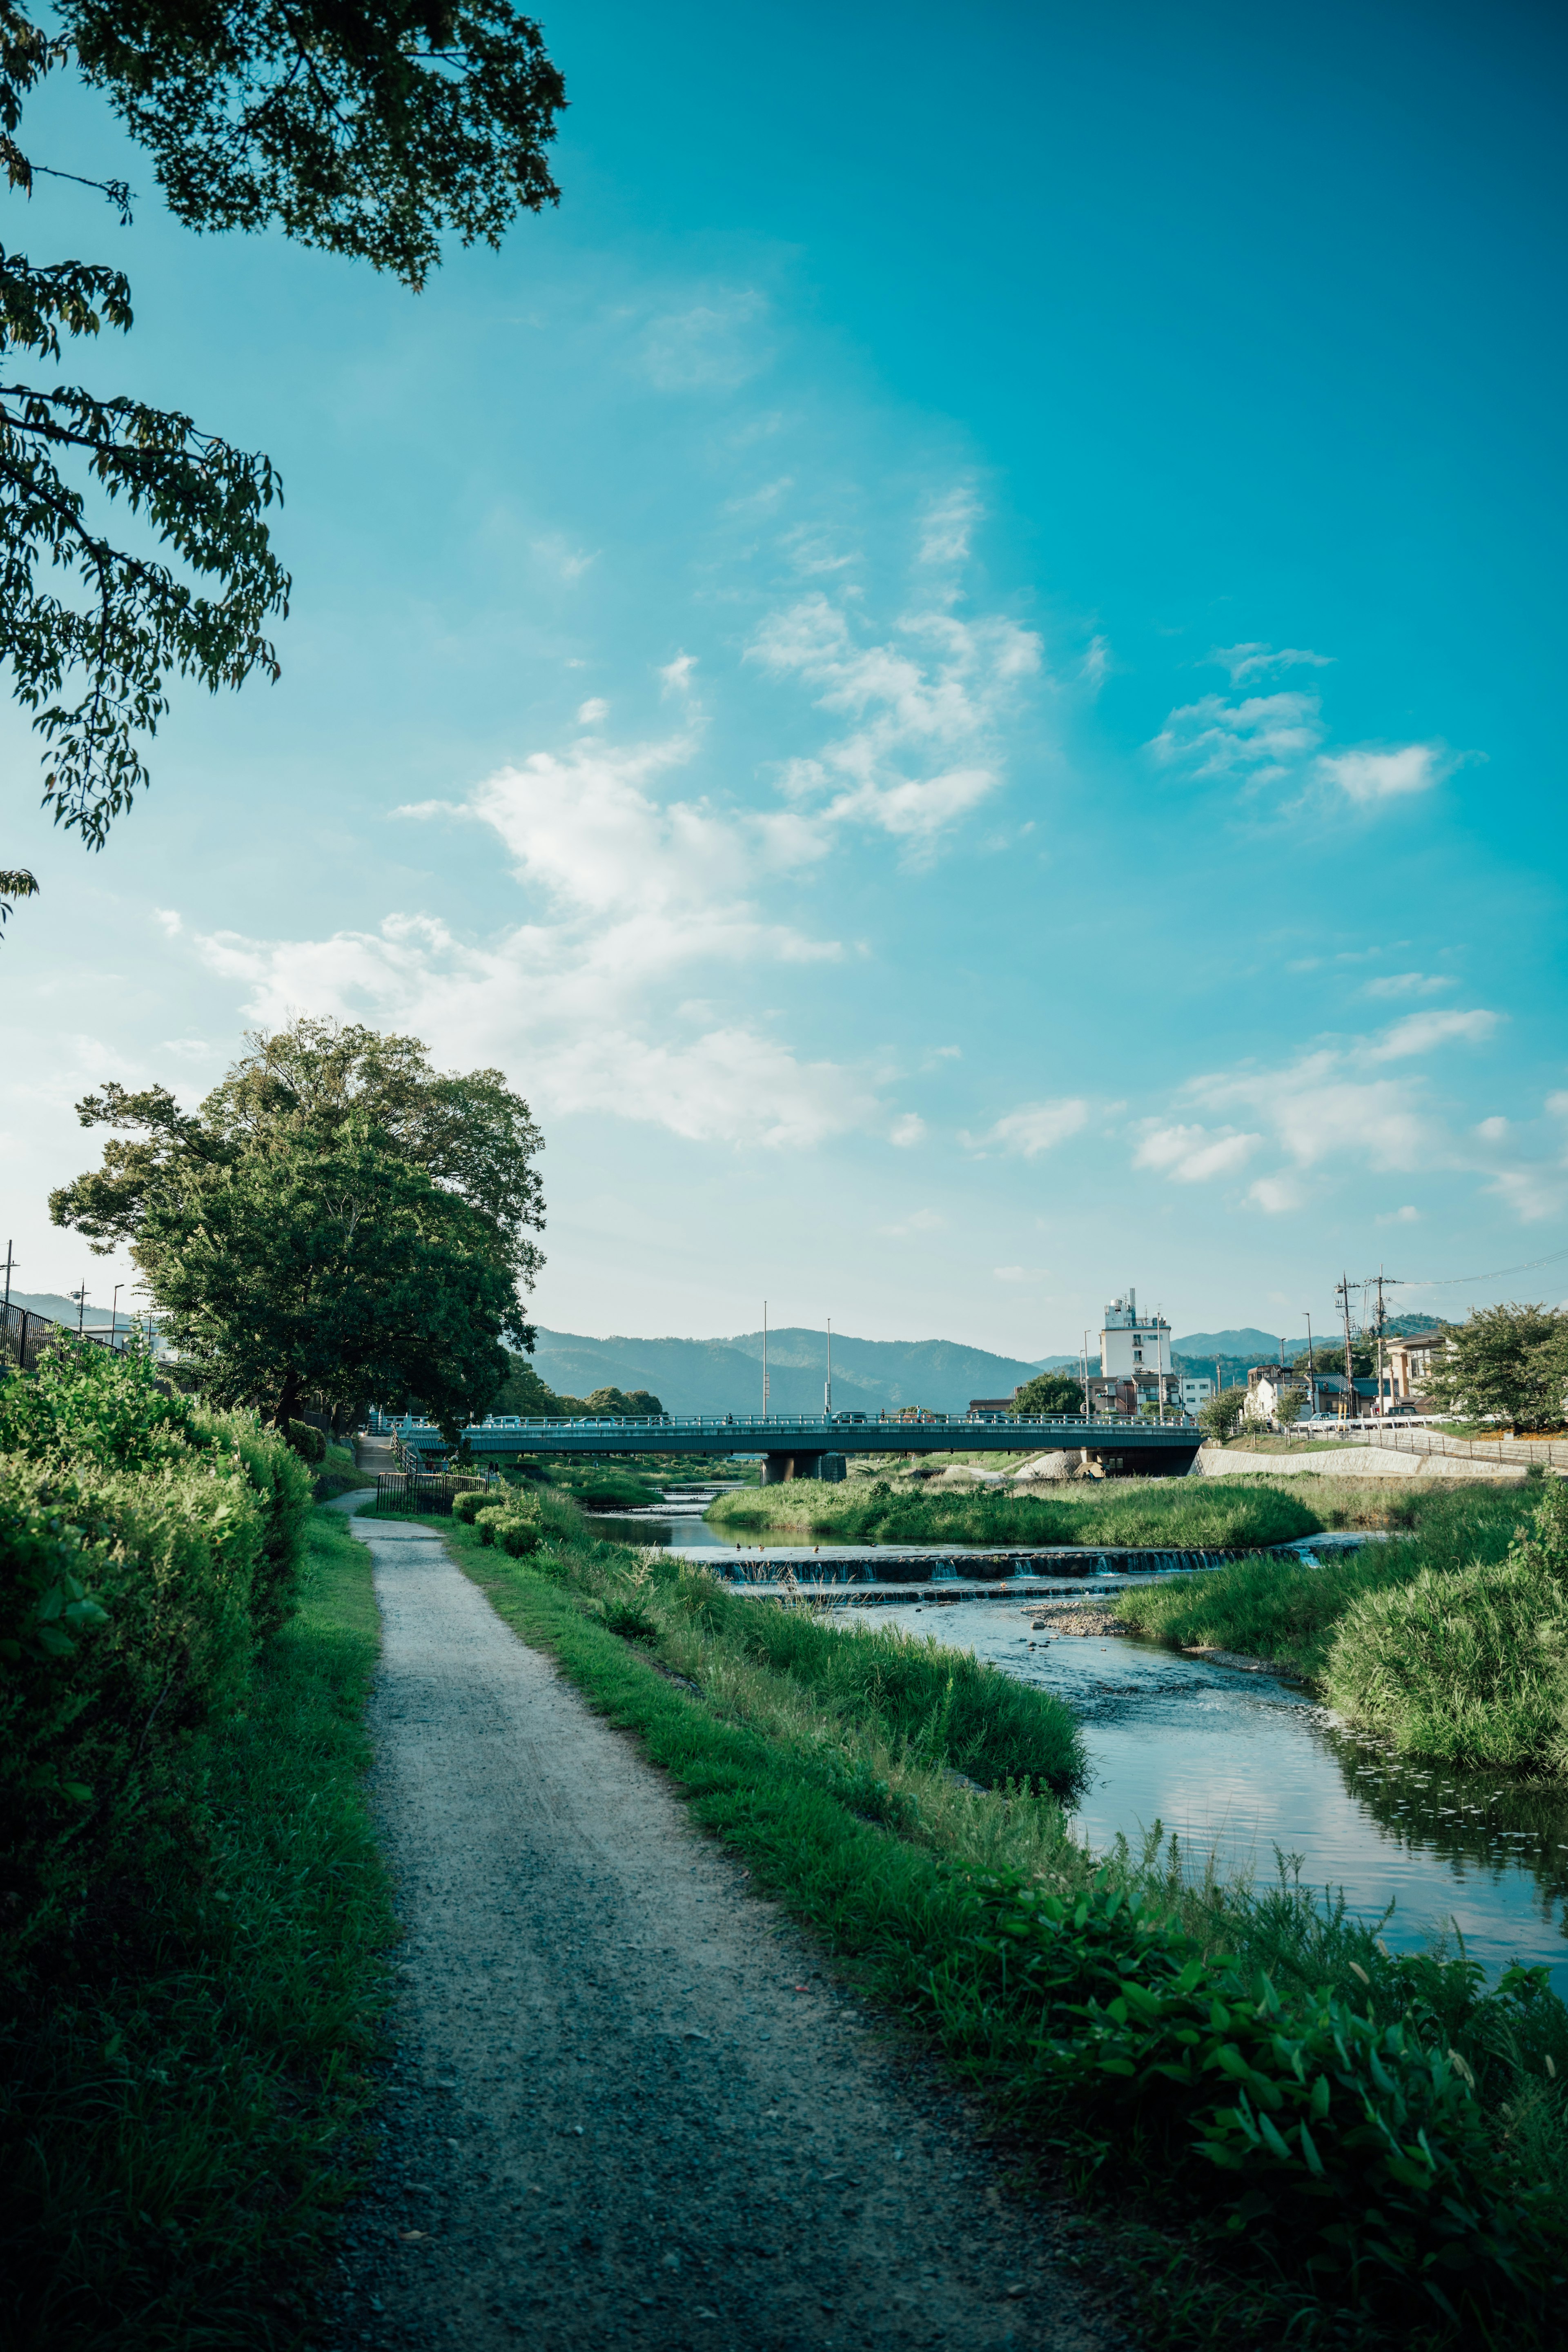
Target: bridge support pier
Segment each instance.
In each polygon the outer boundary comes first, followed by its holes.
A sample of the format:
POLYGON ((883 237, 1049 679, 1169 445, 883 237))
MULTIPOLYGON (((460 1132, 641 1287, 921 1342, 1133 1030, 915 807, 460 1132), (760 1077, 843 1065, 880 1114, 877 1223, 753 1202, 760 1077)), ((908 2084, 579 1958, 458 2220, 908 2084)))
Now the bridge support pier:
POLYGON ((771 1485, 798 1479, 819 1480, 831 1483, 840 1482, 846 1477, 847 1467, 844 1454, 830 1452, 792 1453, 772 1452, 763 1456, 763 1484, 771 1485))

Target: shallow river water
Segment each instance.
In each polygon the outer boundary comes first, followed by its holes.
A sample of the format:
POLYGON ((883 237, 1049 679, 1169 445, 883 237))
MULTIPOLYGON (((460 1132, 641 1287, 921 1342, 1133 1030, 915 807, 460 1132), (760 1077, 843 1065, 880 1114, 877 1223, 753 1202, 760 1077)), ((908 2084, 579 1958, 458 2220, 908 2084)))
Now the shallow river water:
MULTIPOLYGON (((1034 1634, 1032 1607, 1003 1588, 993 1597, 905 1602, 889 1621, 969 1651, 1065 1701, 1081 1723, 1093 1772, 1076 1815, 1088 1843, 1104 1846, 1120 1832, 1134 1842, 1156 1822, 1179 1836, 1194 1865, 1212 1851, 1226 1870, 1250 1865, 1260 1880, 1273 1875, 1277 1853, 1298 1858, 1305 1884, 1339 1890, 1363 1916, 1395 1907, 1383 1933, 1392 1949, 1409 1948, 1457 1926, 1469 1954, 1494 1974, 1513 1959, 1550 1966, 1557 1990, 1568 1998, 1568 1794, 1523 1789, 1501 1777, 1411 1764, 1344 1730, 1299 1690, 1267 1675, 1240 1672, 1131 1639, 1034 1634)), ((704 1557, 756 1555, 760 1546, 730 1544, 697 1517, 639 1518, 618 1521, 616 1531, 704 1557)), ((1129 1580, 1097 1577, 1072 1589, 1110 1598, 1129 1580)), ((770 1545, 799 1564, 818 1556, 812 1546, 770 1545)), ((874 1555, 879 1547, 822 1546, 821 1555, 874 1555)))

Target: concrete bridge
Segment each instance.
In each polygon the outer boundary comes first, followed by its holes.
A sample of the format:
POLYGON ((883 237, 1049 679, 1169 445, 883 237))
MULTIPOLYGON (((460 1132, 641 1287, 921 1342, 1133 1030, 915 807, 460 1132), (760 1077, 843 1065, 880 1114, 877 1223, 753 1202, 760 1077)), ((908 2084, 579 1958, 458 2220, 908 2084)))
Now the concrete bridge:
MULTIPOLYGON (((1112 1475, 1183 1475, 1191 1468, 1203 1437, 1195 1423, 1175 1420, 1162 1424, 1123 1418, 1015 1420, 986 1416, 910 1419, 841 1414, 830 1416, 750 1416, 584 1420, 492 1418, 464 1430, 463 1444, 473 1458, 495 1455, 585 1458, 656 1454, 668 1456, 762 1455, 766 1484, 795 1478, 843 1478, 846 1458, 856 1454, 1016 1453, 1079 1450, 1112 1475)), ((438 1429, 424 1420, 377 1418, 375 1428, 398 1436, 413 1453, 447 1455, 452 1449, 438 1429)))

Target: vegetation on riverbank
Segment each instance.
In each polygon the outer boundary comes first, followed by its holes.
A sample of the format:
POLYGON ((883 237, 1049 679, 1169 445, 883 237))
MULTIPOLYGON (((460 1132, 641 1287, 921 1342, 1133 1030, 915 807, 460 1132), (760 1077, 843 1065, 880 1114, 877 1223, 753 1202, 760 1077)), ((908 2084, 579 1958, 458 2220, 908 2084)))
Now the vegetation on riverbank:
POLYGON ((1271 1546, 1332 1528, 1412 1527, 1419 1522, 1435 1498, 1431 1492, 1384 1491, 1392 1483, 1313 1479, 1310 1494, 1264 1479, 1234 1485, 1220 1481, 1154 1478, 1060 1482, 1037 1494, 941 1490, 885 1481, 792 1482, 720 1496, 705 1516, 710 1524, 740 1536, 749 1528, 788 1528, 843 1541, 1097 1546, 1212 1550, 1271 1546))
POLYGON ((1349 1719, 1386 1738, 1396 1749, 1451 1763, 1552 1774, 1568 1772, 1568 1486, 1554 1479, 1539 1491, 1533 1514, 1519 1528, 1501 1564, 1467 1551, 1462 1567, 1424 1562, 1418 1573, 1394 1586, 1356 1595, 1337 1627, 1325 1661, 1324 1685, 1329 1701, 1349 1719))
POLYGON ((835 1949, 868 1991, 895 2009, 984 2095, 1030 2161, 1112 2210, 1119 2266, 1142 2277, 1144 2339, 1363 2344, 1470 2339, 1548 2343, 1551 2294, 1568 2242, 1568 2014, 1536 1971, 1514 1971, 1491 1993, 1464 1962, 1390 1958, 1367 1928, 1284 1879, 1266 1890, 1191 1877, 1171 1847, 1086 1854, 1053 1797, 1002 1783, 979 1791, 952 1777, 981 1754, 922 1706, 932 1689, 960 1686, 955 1658, 895 1633, 864 1633, 730 1592, 689 1562, 600 1541, 562 1524, 539 1553, 515 1560, 458 1524, 443 1524, 454 1552, 505 1616, 677 1779, 699 1817, 835 1949), (911 1708, 886 1666, 903 1657, 927 1677, 911 1708))
POLYGON ((1363 1596, 1406 1585, 1426 1570, 1448 1571, 1469 1560, 1501 1560, 1534 1498, 1527 1490, 1469 1486, 1444 1489, 1435 1486, 1408 1496, 1402 1491, 1389 1501, 1417 1506, 1409 1531, 1393 1540, 1323 1554, 1305 1564, 1293 1554, 1268 1554, 1230 1563, 1196 1578, 1146 1586, 1118 1596, 1118 1614, 1136 1632, 1179 1647, 1212 1646, 1271 1660, 1308 1683, 1321 1685, 1336 1629, 1348 1610, 1363 1596))
POLYGON ((300 2294, 358 2165, 393 1916, 363 1798, 363 1703, 378 1644, 367 1560, 338 1516, 310 1507, 310 1475, 289 1447, 244 1415, 213 1415, 158 1391, 148 1367, 88 1346, 0 1386, 0 1555, 5 1568, 0 1643, 0 2158, 8 2190, 0 2221, 0 2333, 21 2352, 168 2352, 293 2343, 305 2318, 300 2294))

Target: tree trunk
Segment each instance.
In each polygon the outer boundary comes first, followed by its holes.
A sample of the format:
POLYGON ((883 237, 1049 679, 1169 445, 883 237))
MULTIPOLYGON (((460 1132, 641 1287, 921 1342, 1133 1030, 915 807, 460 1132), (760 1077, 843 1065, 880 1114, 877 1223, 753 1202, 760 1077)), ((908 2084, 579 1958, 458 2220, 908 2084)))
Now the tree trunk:
POLYGON ((300 1381, 293 1371, 285 1374, 270 1425, 286 1435, 290 1423, 298 1417, 301 1391, 300 1381))

